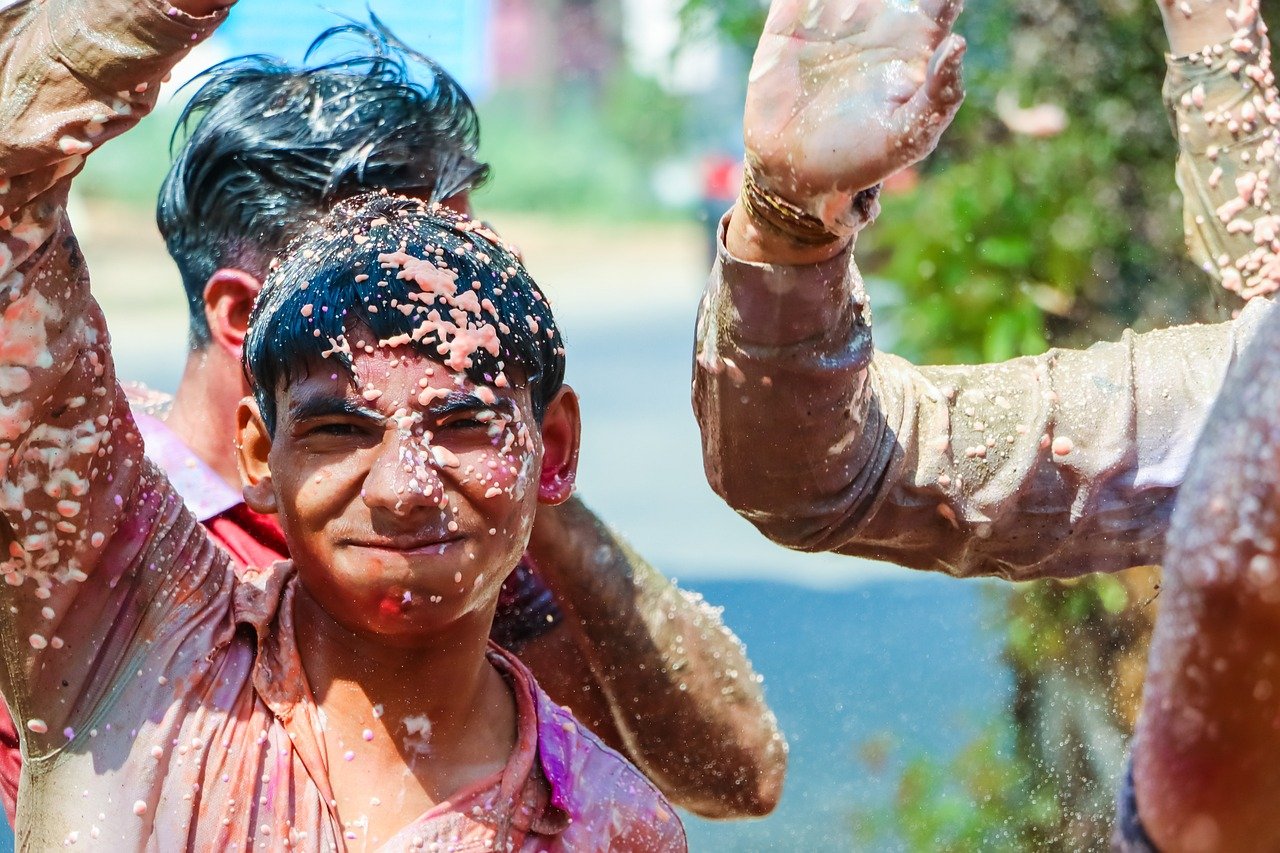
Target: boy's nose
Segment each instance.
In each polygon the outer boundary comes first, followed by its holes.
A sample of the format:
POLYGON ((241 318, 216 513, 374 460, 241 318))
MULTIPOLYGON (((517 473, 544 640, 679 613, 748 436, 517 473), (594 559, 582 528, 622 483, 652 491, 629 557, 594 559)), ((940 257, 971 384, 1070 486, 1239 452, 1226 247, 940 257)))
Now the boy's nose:
POLYGON ((389 430, 364 482, 362 497, 367 506, 405 515, 426 506, 444 508, 448 502, 436 457, 448 453, 441 448, 432 448, 429 435, 416 435, 404 430, 389 430))

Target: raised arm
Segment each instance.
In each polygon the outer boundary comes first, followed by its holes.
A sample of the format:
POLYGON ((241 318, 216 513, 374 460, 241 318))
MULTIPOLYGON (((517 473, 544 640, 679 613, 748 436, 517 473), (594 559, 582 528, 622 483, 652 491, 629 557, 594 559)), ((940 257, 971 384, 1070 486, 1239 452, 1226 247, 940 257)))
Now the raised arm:
POLYGON ((124 653, 120 642, 103 643, 122 613, 137 617, 159 586, 138 582, 137 556, 175 545, 174 506, 143 461, 141 443, 116 380, 103 315, 89 293, 87 272, 64 210, 70 181, 92 149, 131 126, 152 107, 161 78, 220 19, 206 2, 185 4, 203 18, 153 0, 77 2, 73 0, 22 1, 0 12, 0 207, 0 503, 4 585, 0 625, 6 650, 0 685, 28 744, 25 753, 35 759, 66 739, 62 729, 74 712, 84 713, 115 663, 106 657, 124 653))
POLYGON ((780 797, 786 766, 786 746, 743 646, 721 621, 720 614, 696 596, 680 590, 636 553, 576 498, 564 506, 539 509, 529 552, 565 614, 563 623, 551 632, 530 642, 521 653, 545 689, 643 770, 672 801, 702 816, 720 818, 760 816, 772 811, 780 797))
MULTIPOLYGON (((865 556, 958 575, 1063 576, 1159 561, 1174 495, 1190 452, 1221 379, 1269 304, 1251 305, 1234 324, 1166 330, 1076 352, 1060 351, 992 366, 920 368, 874 350, 867 303, 852 256, 858 223, 872 214, 822 225, 832 240, 820 243, 810 188, 833 180, 802 173, 806 158, 794 157, 791 172, 779 167, 761 182, 780 202, 753 203, 750 183, 726 224, 722 249, 700 316, 694 390, 709 480, 721 495, 768 536, 789 547, 865 556)), ((1227 121, 1208 126, 1189 120, 1201 103, 1220 103, 1245 88, 1268 105, 1274 98, 1266 56, 1234 52, 1229 43, 1210 67, 1191 70, 1187 59, 1172 62, 1175 124, 1206 144, 1184 157, 1181 174, 1196 175, 1206 192, 1188 194, 1188 221, 1236 247, 1267 231, 1271 189, 1242 206, 1222 206, 1239 191, 1214 169, 1238 174, 1259 151, 1238 145, 1227 121), (1204 90, 1182 98, 1178 80, 1192 73, 1204 90), (1211 163, 1204 131, 1222 138, 1211 163)), ((760 47, 751 89, 777 104, 809 98, 799 78, 830 98, 847 89, 845 110, 829 108, 810 119, 877 112, 858 101, 870 87, 837 65, 805 59, 805 31, 793 22, 795 35, 778 59, 760 47)), ((855 188, 919 159, 921 135, 938 134, 949 114, 944 103, 932 109, 938 122, 917 119, 897 161, 873 156, 883 145, 830 143, 856 176, 840 185, 855 188)), ((905 103, 932 92, 956 93, 959 82, 933 87, 951 55, 937 35, 915 42, 916 72, 867 64, 874 79, 895 75, 925 82, 905 103), (934 59, 926 72, 922 61, 935 42, 934 59)), ((887 32, 899 43, 913 30, 876 18, 848 37, 887 32)), ((854 25, 879 4, 842 0, 828 4, 854 25)), ((799 151, 802 142, 775 131, 769 144, 799 151)), ((748 150, 759 121, 747 110, 748 150)))

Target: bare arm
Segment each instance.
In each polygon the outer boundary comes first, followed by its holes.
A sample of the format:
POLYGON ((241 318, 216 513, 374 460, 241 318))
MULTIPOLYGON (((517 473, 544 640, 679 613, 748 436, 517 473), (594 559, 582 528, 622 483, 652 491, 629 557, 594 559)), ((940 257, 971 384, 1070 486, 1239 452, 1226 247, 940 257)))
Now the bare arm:
MULTIPOLYGON (((866 556, 962 576, 988 574, 1017 578, 1070 575, 1158 561, 1181 472, 1223 376, 1267 305, 1252 306, 1235 324, 1167 330, 1077 352, 1059 351, 998 365, 919 368, 873 349, 869 310, 852 257, 855 232, 823 246, 796 246, 772 223, 740 203, 726 224, 724 246, 700 314, 694 400, 703 434, 705 465, 713 487, 768 536, 789 547, 866 556)), ((1274 99, 1270 78, 1239 73, 1266 63, 1223 47, 1223 55, 1207 67, 1179 59, 1171 64, 1169 92, 1186 154, 1181 162, 1192 245, 1228 246, 1243 257, 1271 227, 1270 190, 1238 210, 1236 178, 1259 156, 1256 146, 1239 145, 1225 122, 1212 128, 1219 142, 1210 161, 1203 122, 1190 121, 1193 112, 1233 100, 1274 99)), ((783 169, 770 179, 800 207, 813 177, 790 185, 783 169)), ((875 157, 853 145, 841 155, 856 164, 861 183, 875 157)), ((885 175, 921 156, 914 151, 869 173, 885 175)), ((758 68, 753 85, 775 74, 758 68)), ((914 49, 921 55, 934 41, 925 40, 914 49)), ((849 83, 855 95, 867 87, 849 83)))
POLYGON ((1280 741, 1276 726, 1276 699, 1280 684, 1280 466, 1280 314, 1273 312, 1228 378, 1198 446, 1172 524, 1161 599, 1134 752, 1134 779, 1139 812, 1146 830, 1162 851, 1201 850, 1268 851, 1280 848, 1280 826, 1274 811, 1280 796, 1280 741))
MULTIPOLYGON (((1274 850, 1280 843, 1273 811, 1280 789, 1280 741, 1276 737, 1273 693, 1280 680, 1280 659, 1274 642, 1280 628, 1280 577, 1277 573, 1276 537, 1280 530, 1274 459, 1280 451, 1280 317, 1267 320, 1225 384, 1196 451, 1170 532, 1161 609, 1154 634, 1143 708, 1134 745, 1133 780, 1140 826, 1161 850, 1274 850)), ((1226 205, 1227 216, 1245 216, 1254 227, 1225 233, 1206 217, 1187 216, 1188 243, 1193 255, 1217 281, 1233 291, 1268 293, 1275 291, 1274 246, 1251 205, 1238 213, 1238 183, 1249 189, 1261 181, 1264 196, 1274 157, 1274 128, 1266 120, 1248 128, 1240 111, 1256 94, 1248 85, 1216 93, 1193 75, 1178 76, 1173 62, 1166 97, 1187 107, 1177 129, 1183 150, 1178 169, 1179 184, 1188 198, 1218 196, 1204 208, 1226 205), (1218 170, 1212 183, 1195 166, 1209 148, 1218 170), (1214 139, 1213 123, 1239 122, 1232 140, 1214 139)), ((1269 68, 1257 4, 1199 0, 1183 8, 1160 0, 1172 52, 1209 58, 1210 65, 1253 56, 1254 67, 1269 68), (1213 46, 1229 40, 1239 49, 1214 58, 1213 46)), ((1276 99, 1269 91, 1253 109, 1264 115, 1276 99)))
POLYGON ((1189 254, 1218 285, 1243 299, 1273 294, 1280 285, 1280 260, 1276 255, 1280 224, 1271 177, 1277 161, 1275 130, 1280 117, 1266 36, 1256 0, 1159 0, 1172 53, 1164 93, 1180 148, 1176 171, 1177 182, 1184 198, 1184 226, 1189 254))
POLYGON ((786 766, 786 747, 743 646, 721 621, 719 613, 697 597, 680 590, 647 563, 576 499, 561 507, 540 509, 528 552, 565 613, 562 626, 530 643, 521 654, 547 691, 638 765, 672 801, 702 816, 722 818, 766 815, 779 800, 786 766))

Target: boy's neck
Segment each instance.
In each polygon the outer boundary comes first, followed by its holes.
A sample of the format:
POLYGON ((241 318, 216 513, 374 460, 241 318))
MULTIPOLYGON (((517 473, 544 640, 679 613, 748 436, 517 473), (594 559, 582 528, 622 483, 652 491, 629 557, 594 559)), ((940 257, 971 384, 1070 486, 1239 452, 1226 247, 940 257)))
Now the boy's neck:
POLYGON ((384 765, 375 778, 401 778, 395 763, 406 767, 432 805, 505 766, 516 743, 516 704, 510 688, 486 658, 492 612, 469 614, 420 647, 394 647, 339 626, 300 586, 293 606, 299 653, 315 700, 327 717, 326 739, 346 736, 340 752, 353 751, 362 760, 330 763, 336 796, 342 800, 338 776, 359 777, 378 764, 384 765), (422 734, 423 721, 429 726, 429 734, 422 734))

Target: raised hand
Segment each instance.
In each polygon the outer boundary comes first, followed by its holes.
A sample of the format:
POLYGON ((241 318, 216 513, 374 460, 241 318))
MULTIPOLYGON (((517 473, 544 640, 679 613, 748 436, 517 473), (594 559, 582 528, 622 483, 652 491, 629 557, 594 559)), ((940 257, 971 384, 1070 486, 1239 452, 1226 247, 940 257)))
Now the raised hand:
POLYGON ((761 188, 817 218, 834 238, 847 237, 856 225, 850 206, 855 195, 930 154, 964 98, 961 70, 965 41, 950 31, 963 0, 774 0, 752 67, 747 96, 744 130, 749 172, 761 188))

